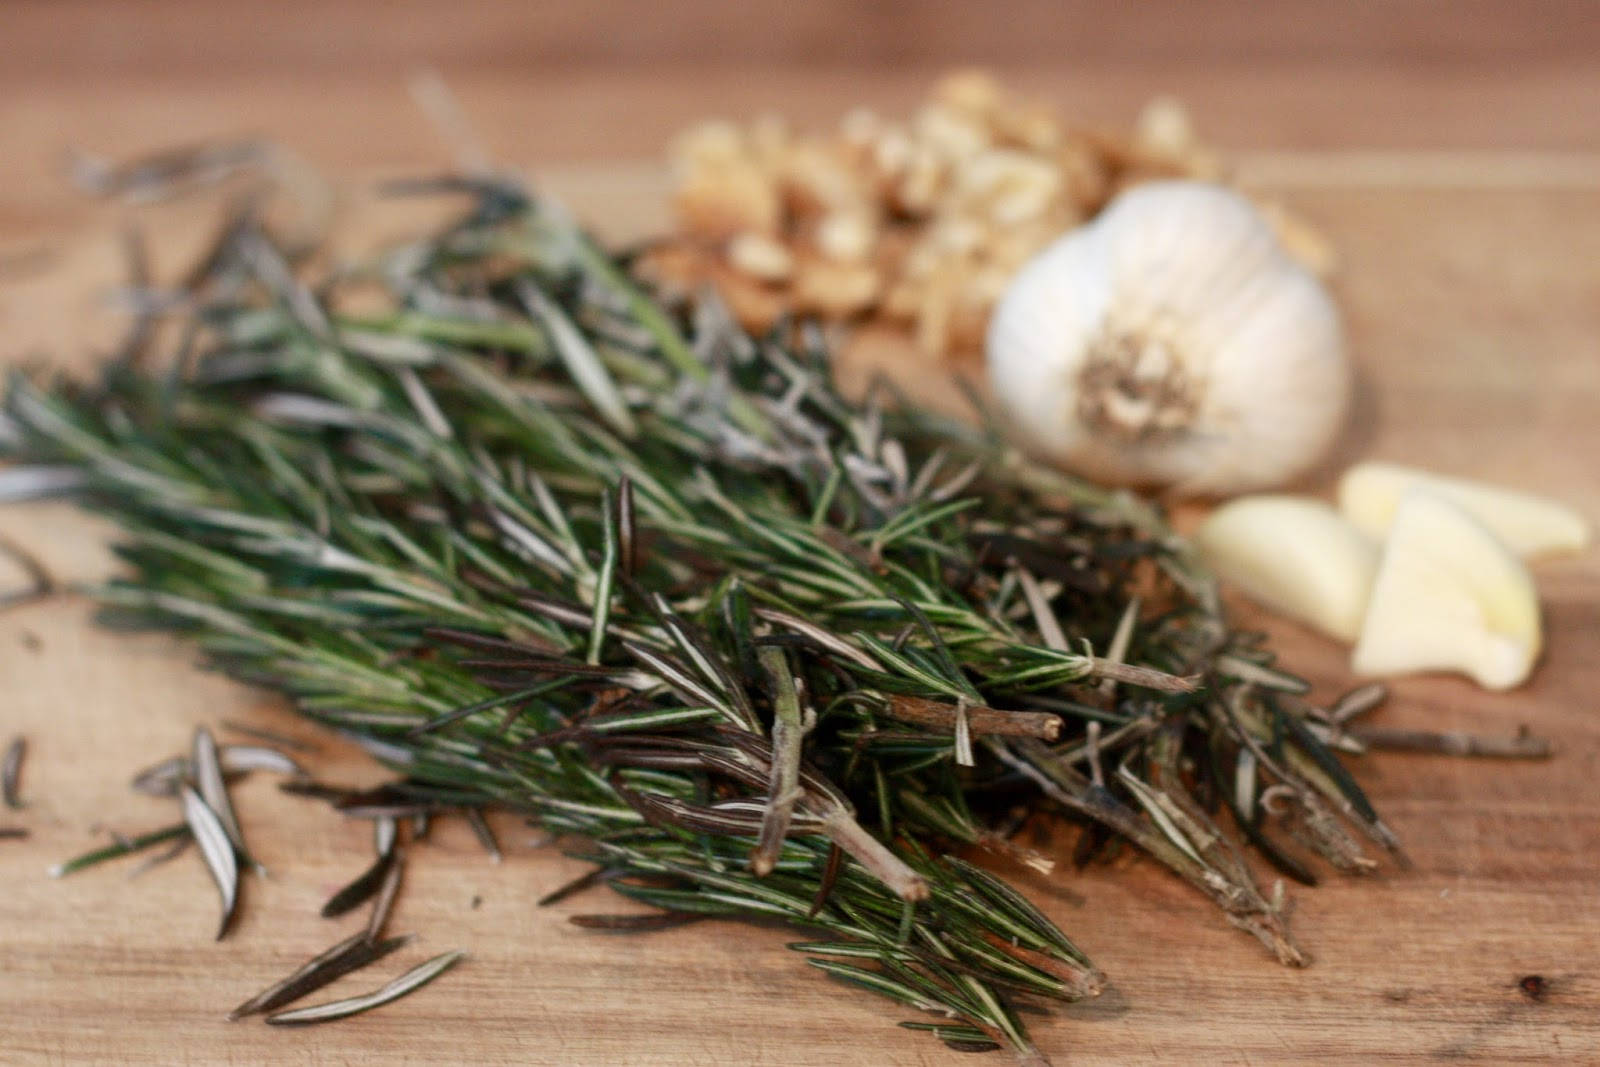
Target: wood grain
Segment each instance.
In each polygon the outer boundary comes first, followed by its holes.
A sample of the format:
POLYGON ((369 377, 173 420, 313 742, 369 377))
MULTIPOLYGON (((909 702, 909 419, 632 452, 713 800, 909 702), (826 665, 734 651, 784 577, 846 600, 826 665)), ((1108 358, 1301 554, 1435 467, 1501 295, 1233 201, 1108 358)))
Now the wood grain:
MULTIPOLYGON (((137 767, 182 750, 195 723, 234 718, 312 736, 275 701, 194 668, 190 649, 159 637, 120 637, 92 627, 88 603, 71 595, 0 615, 1 733, 29 736, 24 812, 0 817, 32 831, 28 841, 0 841, 0 1061, 34 1063, 966 1063, 933 1042, 892 1027, 907 1012, 831 986, 784 950, 785 932, 711 923, 631 938, 572 929, 564 915, 612 907, 603 894, 540 910, 533 901, 580 870, 512 823, 501 826, 506 863, 489 864, 464 825, 445 825, 415 855, 394 923, 424 941, 337 991, 364 989, 439 950, 466 947, 472 960, 404 1004, 333 1027, 289 1033, 220 1019, 226 1009, 362 921, 316 919, 321 900, 365 866, 369 834, 257 776, 237 792, 244 829, 272 877, 249 880, 235 934, 213 944, 214 894, 194 855, 127 881, 127 862, 52 883, 44 868, 100 839, 95 825, 135 832, 173 819, 171 804, 129 794, 125 781, 137 767)), ((1033 1023, 1040 1045, 1063 1063, 1571 1063, 1600 1061, 1600 897, 1600 731, 1593 694, 1600 686, 1600 563, 1593 554, 1539 569, 1550 635, 1546 664, 1526 689, 1494 697, 1448 678, 1403 682, 1381 722, 1505 733, 1525 724, 1558 743, 1558 759, 1532 766, 1379 755, 1359 762, 1357 775, 1408 846, 1415 867, 1299 892, 1296 928, 1318 963, 1302 973, 1280 969, 1191 891, 1142 862, 1043 880, 1010 870, 1114 978, 1114 992, 1033 1023), (1537 1002, 1516 988, 1525 974, 1544 975, 1550 992, 1537 1002)), ((1423 189, 1341 182, 1336 151, 1323 184, 1301 178, 1287 196, 1336 240, 1346 264, 1337 284, 1364 379, 1356 424, 1340 458, 1380 455, 1550 491, 1599 517, 1600 187, 1423 189)), ((57 185, 58 152, 69 142, 118 151, 245 127, 281 137, 336 173, 345 191, 376 174, 437 166, 439 148, 394 91, 373 80, 310 80, 302 87, 222 73, 63 86, 43 76, 0 105, 0 156, 16 165, 0 192, 0 253, 42 250, 0 276, 0 354, 12 362, 44 352, 81 368, 111 333, 96 295, 118 280, 117 210, 76 200, 57 185)), ((1268 112, 1272 121, 1238 143, 1279 153, 1312 143, 1331 149, 1441 142, 1421 118, 1433 107, 1443 128, 1473 131, 1455 146, 1588 148, 1600 104, 1567 94, 1563 72, 1536 74, 1522 101, 1483 112, 1459 73, 1421 80, 1379 137, 1324 83, 1271 100, 1255 98, 1275 75, 1242 71, 1207 90, 1233 121, 1268 112), (1542 134, 1523 125, 1522 114, 1550 115, 1542 134)), ((727 103, 732 74, 609 82, 578 117, 538 95, 549 79, 483 73, 464 92, 495 150, 520 163, 650 156, 671 121, 727 103)), ((615 235, 660 223, 659 174, 633 164, 544 170, 548 183, 615 235)), ((105 572, 105 528, 53 505, 0 511, 0 533, 33 547, 61 575, 82 578, 105 572)), ((907 76, 782 76, 752 95, 822 116, 855 99, 910 100, 919 84, 907 76)), ((1264 620, 1290 661, 1330 693, 1347 682, 1342 651, 1289 625, 1264 620)), ((145 211, 163 269, 174 269, 211 216, 205 203, 145 211)), ((380 211, 350 194, 341 231, 355 245, 420 224, 419 216, 380 211)), ((374 767, 327 740, 314 765, 329 778, 375 781, 374 767)), ((1082 78, 1106 113, 1134 97, 1135 80, 1082 78)), ((889 357, 914 384, 935 380, 925 364, 889 357)))
POLYGON ((444 18, 437 5, 420 0, 328 4, 317 0, 284 0, 268 5, 210 0, 75 0, 70 4, 13 4, 9 12, 10 72, 27 78, 45 70, 89 77, 151 71, 212 76, 221 68, 277 75, 284 70, 354 70, 382 75, 408 63, 429 62, 507 72, 558 67, 718 66, 740 61, 765 67, 946 65, 954 60, 1070 69, 1086 64, 1129 64, 1157 68, 1318 63, 1361 66, 1520 68, 1592 63, 1600 34, 1588 0, 1540 0, 1533 4, 1488 0, 1387 0, 1382 4, 1329 0, 1211 0, 1203 5, 1170 0, 1111 6, 1091 0, 1012 0, 1002 13, 960 0, 822 0, 801 5, 781 0, 679 0, 644 13, 630 0, 592 0, 580 5, 454 0, 444 18))

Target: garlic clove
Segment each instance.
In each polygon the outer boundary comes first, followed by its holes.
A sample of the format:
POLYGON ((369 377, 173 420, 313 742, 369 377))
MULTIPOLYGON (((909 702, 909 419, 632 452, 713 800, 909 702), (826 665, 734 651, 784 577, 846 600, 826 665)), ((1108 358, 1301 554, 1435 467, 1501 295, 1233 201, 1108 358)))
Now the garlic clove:
POLYGON ((1281 495, 1260 495, 1239 498, 1215 510, 1195 532, 1194 542, 1217 575, 1269 608, 1344 641, 1354 642, 1361 627, 1378 564, 1378 547, 1328 505, 1315 499, 1281 495))
POLYGON ((1542 636, 1537 593, 1525 566, 1488 528, 1448 498, 1425 488, 1408 490, 1396 510, 1351 665, 1357 674, 1390 675, 1437 671, 1460 671, 1488 689, 1508 689, 1526 680, 1541 650, 1542 636))
POLYGON ((1524 558, 1583 550, 1591 541, 1591 525, 1577 512, 1551 499, 1470 480, 1447 477, 1392 463, 1366 462, 1349 469, 1341 480, 1338 493, 1340 508, 1349 519, 1372 536, 1382 537, 1393 520, 1402 497, 1412 488, 1423 487, 1454 502, 1490 529, 1506 547, 1524 558))

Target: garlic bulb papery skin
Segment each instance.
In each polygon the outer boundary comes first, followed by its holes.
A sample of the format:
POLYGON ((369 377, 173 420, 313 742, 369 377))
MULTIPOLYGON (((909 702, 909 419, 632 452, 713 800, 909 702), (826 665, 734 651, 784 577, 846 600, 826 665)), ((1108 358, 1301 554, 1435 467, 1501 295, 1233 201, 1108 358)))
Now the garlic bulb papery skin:
POLYGON ((1106 484, 1169 489, 1180 495, 1224 495, 1282 485, 1321 459, 1343 424, 1352 382, 1337 310, 1323 286, 1284 252, 1270 224, 1245 197, 1220 186, 1186 180, 1144 183, 1122 194, 1092 223, 1067 234, 1023 268, 1011 284, 991 320, 987 341, 989 380, 1021 444, 1074 472, 1106 484))

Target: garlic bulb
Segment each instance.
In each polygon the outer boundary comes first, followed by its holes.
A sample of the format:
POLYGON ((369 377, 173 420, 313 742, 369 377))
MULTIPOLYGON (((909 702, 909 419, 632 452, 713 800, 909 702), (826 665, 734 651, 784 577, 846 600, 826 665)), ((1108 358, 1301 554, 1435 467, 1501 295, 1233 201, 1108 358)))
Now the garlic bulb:
POLYGON ((1277 486, 1320 459, 1342 425, 1351 382, 1336 308, 1318 281, 1283 251, 1270 224, 1243 196, 1220 186, 1186 180, 1144 183, 1120 195, 1094 222, 1059 239, 1017 274, 991 320, 987 345, 990 382, 1024 444, 1075 472, 1109 484, 1170 488, 1182 494, 1222 494, 1277 486))

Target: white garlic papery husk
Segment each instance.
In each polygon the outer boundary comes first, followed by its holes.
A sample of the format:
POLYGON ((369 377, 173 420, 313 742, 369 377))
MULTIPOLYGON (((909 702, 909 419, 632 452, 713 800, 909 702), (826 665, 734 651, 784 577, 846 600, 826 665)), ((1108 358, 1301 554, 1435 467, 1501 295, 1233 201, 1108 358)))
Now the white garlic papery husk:
POLYGON ((1337 311, 1323 285, 1284 252, 1271 226, 1246 198, 1222 186, 1190 181, 1147 182, 1121 194, 1095 221, 1064 236, 1024 267, 1011 284, 990 322, 986 352, 992 386, 1021 443, 1069 470, 1107 484, 1168 489, 1182 495, 1223 495, 1280 486, 1319 461, 1341 428, 1352 384, 1337 311))

